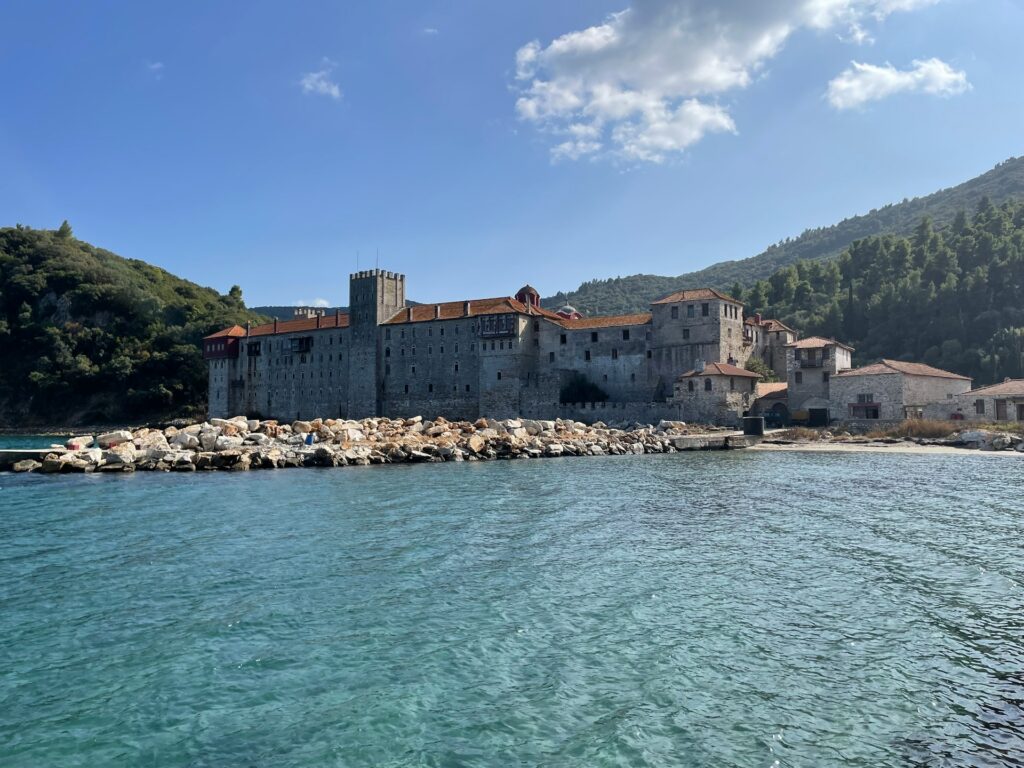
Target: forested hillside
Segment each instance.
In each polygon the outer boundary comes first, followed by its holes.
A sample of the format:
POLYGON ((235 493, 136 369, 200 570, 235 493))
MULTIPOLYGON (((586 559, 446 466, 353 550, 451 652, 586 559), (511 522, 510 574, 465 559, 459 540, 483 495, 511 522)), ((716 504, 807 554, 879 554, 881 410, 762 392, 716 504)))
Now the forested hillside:
POLYGON ((1007 160, 984 174, 964 183, 923 197, 885 206, 863 215, 846 219, 836 225, 808 230, 799 236, 773 245, 760 254, 747 259, 722 262, 702 270, 677 276, 637 275, 583 283, 577 290, 544 299, 544 306, 555 307, 568 302, 586 314, 645 311, 650 301, 683 288, 708 287, 727 289, 737 282, 748 284, 771 275, 775 270, 800 260, 825 260, 839 256, 853 241, 881 234, 910 235, 923 217, 928 216, 938 227, 951 223, 959 210, 973 210, 984 196, 997 206, 1009 200, 1024 199, 1024 156, 1007 160))
POLYGON ((226 296, 184 280, 142 261, 126 259, 75 239, 67 222, 56 232, 22 227, 0 228, 0 426, 51 425, 112 422, 200 413, 206 401, 207 377, 198 344, 204 335, 228 325, 261 318, 246 310, 237 286, 226 296))
POLYGON ((738 286, 731 289, 750 311, 777 318, 805 332, 838 338, 856 347, 855 364, 862 364, 883 357, 919 361, 974 377, 977 384, 999 381, 1006 377, 1024 377, 1024 201, 995 205, 985 197, 972 214, 957 212, 948 226, 937 229, 929 219, 922 219, 908 238, 885 235, 856 241, 836 261, 802 261, 783 268, 744 291, 738 286))

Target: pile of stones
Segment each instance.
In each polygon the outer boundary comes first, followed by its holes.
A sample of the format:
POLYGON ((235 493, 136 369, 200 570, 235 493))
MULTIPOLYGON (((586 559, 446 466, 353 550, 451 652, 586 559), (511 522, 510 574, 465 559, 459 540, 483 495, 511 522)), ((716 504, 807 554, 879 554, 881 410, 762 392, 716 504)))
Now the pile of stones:
MULTIPOLYGON (((440 417, 429 421, 419 416, 406 419, 371 418, 360 420, 318 419, 287 424, 239 417, 164 429, 119 430, 96 436, 73 437, 38 461, 30 459, 16 463, 13 470, 49 473, 94 472, 241 470, 318 466, 324 467, 415 462, 432 462, 663 453, 710 447, 707 440, 691 437, 694 431, 683 422, 663 421, 656 426, 639 424, 623 428, 611 428, 600 422, 590 426, 569 420, 480 419, 475 422, 452 422, 440 417)), ((746 443, 738 444, 721 447, 743 447, 746 443)))

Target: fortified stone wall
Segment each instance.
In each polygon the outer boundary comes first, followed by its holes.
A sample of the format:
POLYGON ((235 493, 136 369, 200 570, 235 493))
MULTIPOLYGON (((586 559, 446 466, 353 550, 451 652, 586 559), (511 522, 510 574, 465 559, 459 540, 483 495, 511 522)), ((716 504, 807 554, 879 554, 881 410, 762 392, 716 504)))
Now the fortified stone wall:
POLYGON ((755 346, 744 342, 741 305, 716 298, 653 306, 653 319, 642 324, 567 327, 541 314, 513 314, 514 328, 489 323, 486 339, 481 334, 482 315, 473 315, 468 301, 460 317, 452 317, 452 306, 435 305, 434 320, 424 320, 422 309, 405 308, 405 276, 376 269, 350 275, 350 312, 344 328, 336 317, 335 326, 238 338, 239 357, 209 361, 209 414, 226 418, 243 413, 288 420, 322 417, 360 418, 372 415, 440 414, 450 418, 503 418, 527 414, 548 418, 561 411, 560 392, 573 376, 580 374, 607 393, 610 406, 623 409, 642 421, 678 417, 678 408, 665 406, 676 377, 699 362, 726 362, 730 357, 742 366, 755 346))
POLYGON ((476 321, 470 318, 386 325, 381 332, 383 356, 383 398, 382 411, 384 415, 402 415, 413 413, 452 414, 452 418, 474 418, 478 408, 480 392, 480 351, 476 334, 476 321))

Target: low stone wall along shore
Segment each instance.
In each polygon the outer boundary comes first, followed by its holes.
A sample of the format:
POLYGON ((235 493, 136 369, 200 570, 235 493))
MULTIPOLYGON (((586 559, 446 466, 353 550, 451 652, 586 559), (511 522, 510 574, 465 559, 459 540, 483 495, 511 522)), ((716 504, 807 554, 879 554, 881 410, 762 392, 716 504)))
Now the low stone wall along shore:
POLYGON ((38 452, 36 457, 17 456, 3 469, 42 473, 227 470, 233 471, 297 467, 336 467, 355 465, 639 454, 749 447, 757 440, 711 428, 696 429, 681 422, 663 421, 656 425, 637 425, 627 428, 611 428, 599 422, 590 426, 570 420, 479 420, 475 422, 450 422, 440 417, 430 421, 418 416, 410 419, 317 420, 285 424, 241 418, 216 419, 179 428, 125 430, 68 439, 65 445, 38 452))

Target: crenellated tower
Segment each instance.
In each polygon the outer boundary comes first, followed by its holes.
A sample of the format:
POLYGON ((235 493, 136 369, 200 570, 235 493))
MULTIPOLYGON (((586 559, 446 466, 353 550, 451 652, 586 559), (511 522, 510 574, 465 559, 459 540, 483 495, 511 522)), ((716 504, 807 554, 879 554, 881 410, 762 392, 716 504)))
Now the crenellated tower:
POLYGON ((379 414, 381 410, 382 371, 378 370, 380 363, 378 327, 405 307, 405 275, 378 269, 357 272, 350 275, 349 305, 350 347, 348 418, 361 418, 379 414))

